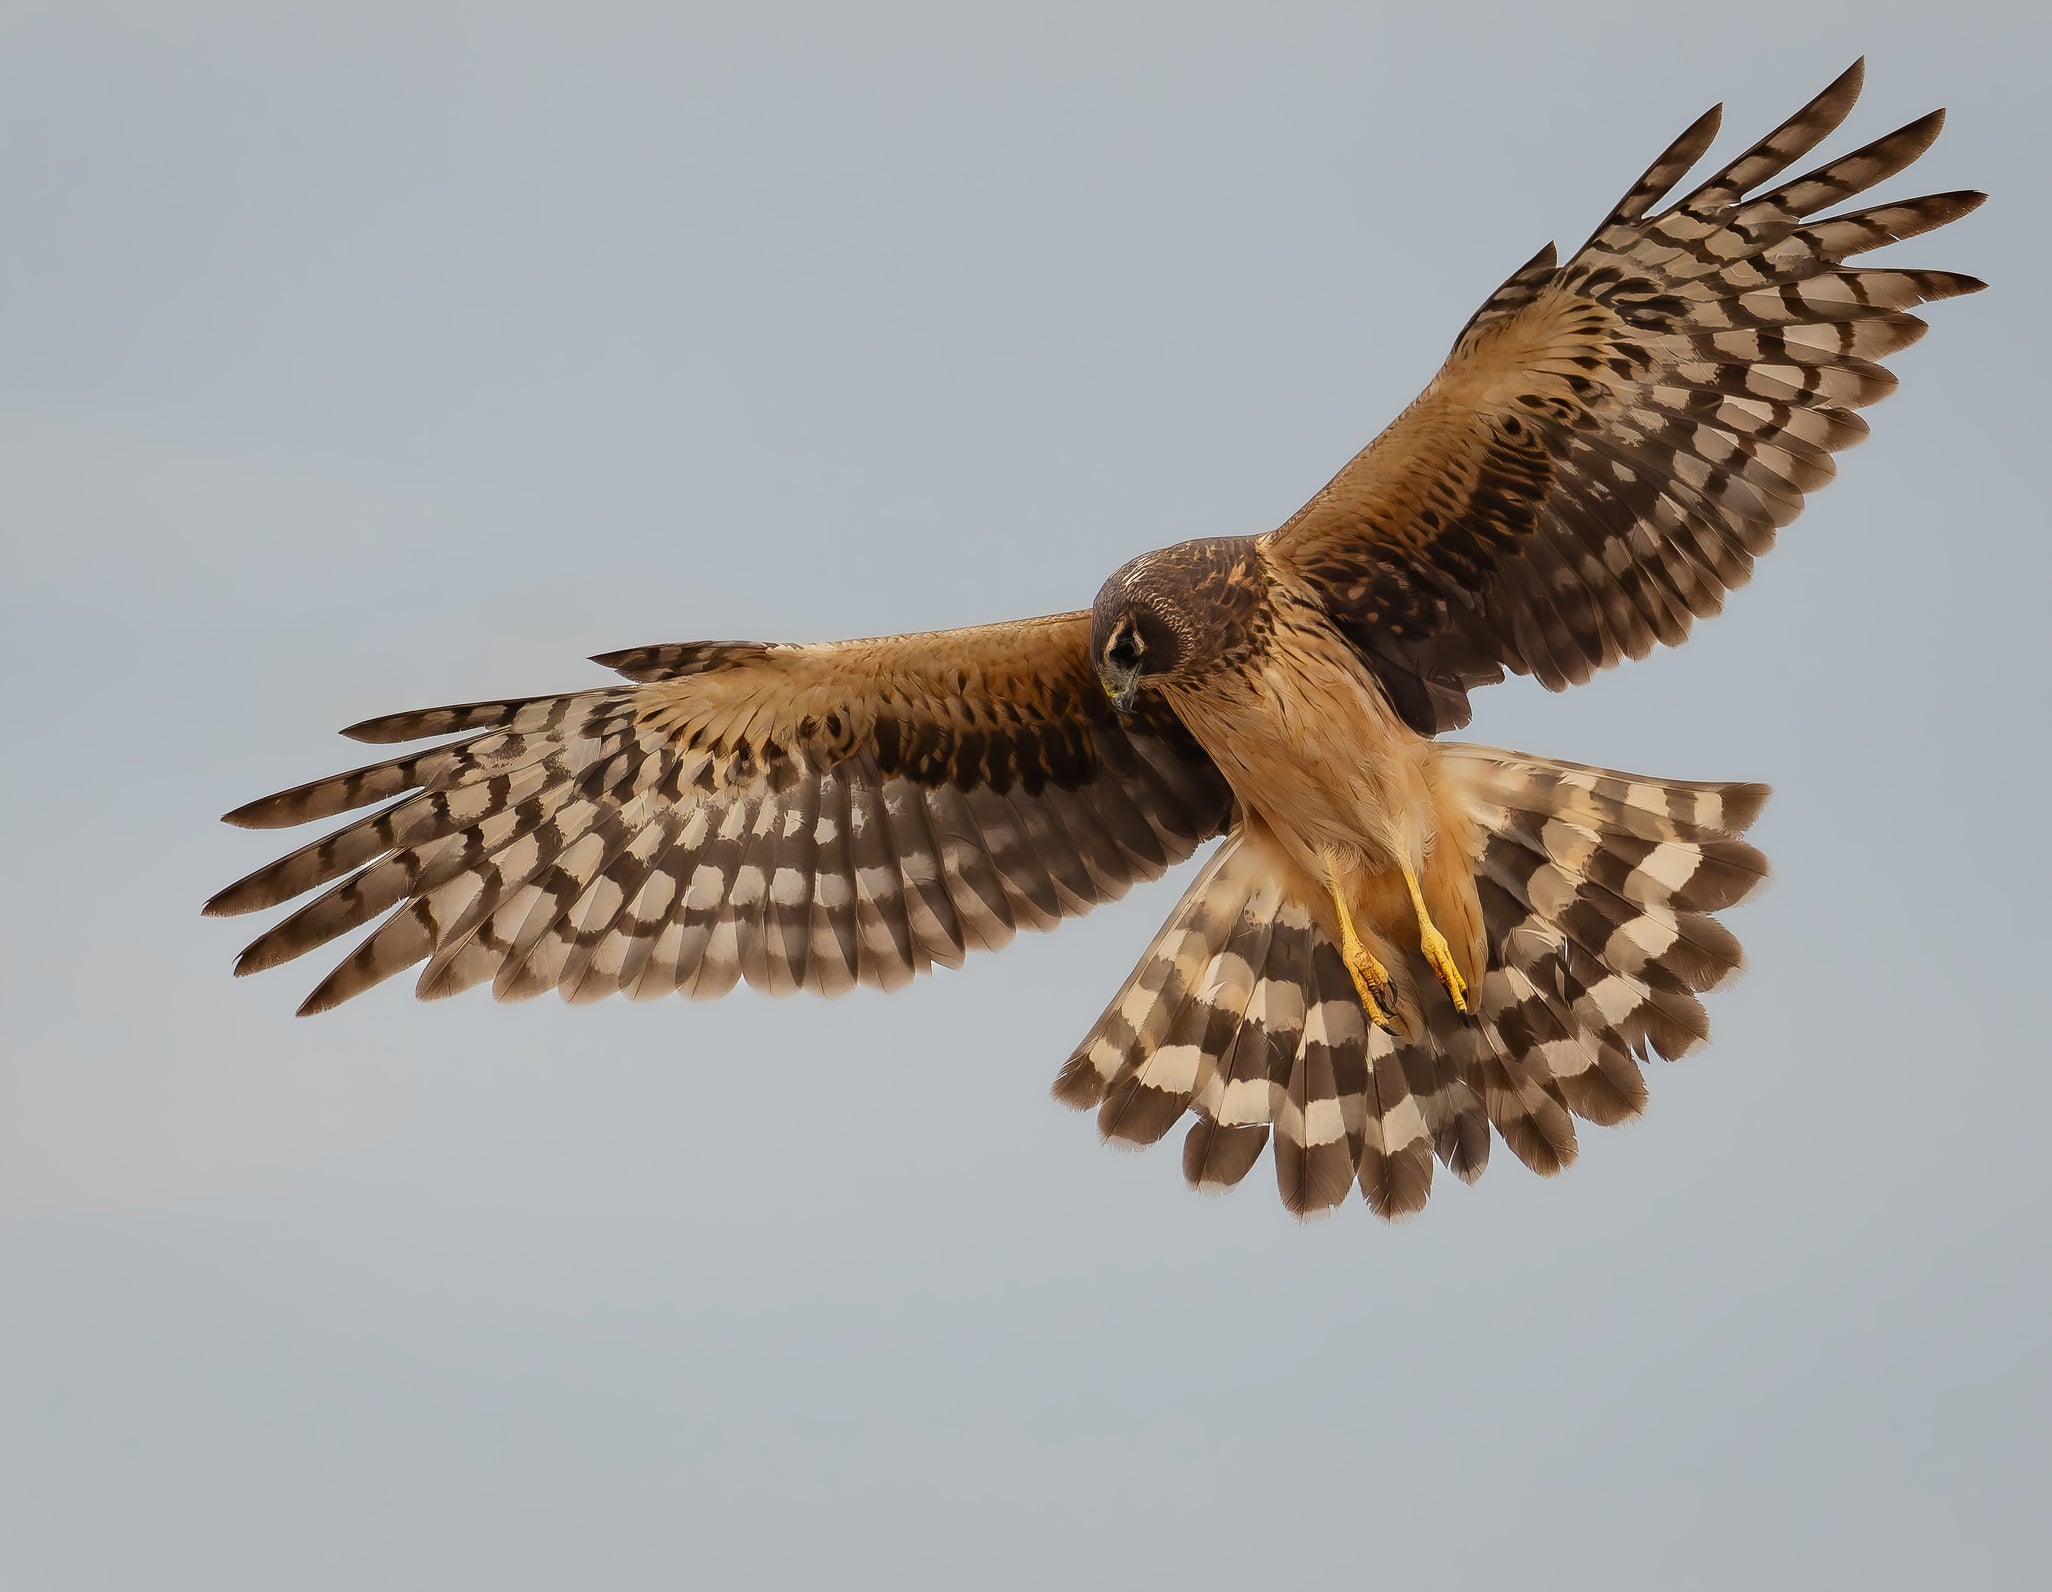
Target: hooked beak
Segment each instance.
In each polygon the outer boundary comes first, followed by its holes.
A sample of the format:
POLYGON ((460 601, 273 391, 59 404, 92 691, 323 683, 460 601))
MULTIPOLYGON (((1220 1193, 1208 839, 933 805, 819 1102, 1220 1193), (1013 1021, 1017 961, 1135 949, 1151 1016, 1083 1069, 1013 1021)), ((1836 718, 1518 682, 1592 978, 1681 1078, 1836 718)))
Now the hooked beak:
POLYGON ((1139 668, 1121 669, 1108 662, 1101 662, 1099 668, 1100 681, 1114 708, 1121 714, 1130 714, 1133 708, 1140 674, 1139 668))

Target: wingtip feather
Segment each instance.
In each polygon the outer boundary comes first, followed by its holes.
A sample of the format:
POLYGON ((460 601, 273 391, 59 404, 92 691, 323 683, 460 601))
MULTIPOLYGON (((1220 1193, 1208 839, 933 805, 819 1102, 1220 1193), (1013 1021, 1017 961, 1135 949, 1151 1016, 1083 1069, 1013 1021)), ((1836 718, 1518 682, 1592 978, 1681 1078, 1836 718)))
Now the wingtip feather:
POLYGON ((364 744, 394 744, 416 738, 410 735, 394 733, 392 727, 395 720, 414 717, 413 713, 379 715, 343 727, 338 733, 345 738, 364 744))
POLYGON ((324 980, 322 984, 309 994, 295 1010, 294 1016, 303 1018, 320 1015, 341 1004, 344 997, 336 995, 330 987, 331 980, 324 980))
POLYGON ((279 797, 290 793, 278 794, 255 799, 221 815, 220 821, 234 827, 250 830, 291 827, 300 821, 299 817, 279 812, 279 797))

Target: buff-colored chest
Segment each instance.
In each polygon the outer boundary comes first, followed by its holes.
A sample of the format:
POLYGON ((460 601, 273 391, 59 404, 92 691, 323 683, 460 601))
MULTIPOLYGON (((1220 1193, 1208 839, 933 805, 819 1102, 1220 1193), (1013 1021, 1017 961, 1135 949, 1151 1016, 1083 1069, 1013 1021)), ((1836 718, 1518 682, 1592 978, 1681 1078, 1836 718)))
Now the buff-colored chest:
POLYGON ((1350 645, 1315 613, 1285 611, 1261 652, 1241 666, 1217 670, 1181 688, 1165 688, 1172 705, 1226 776, 1244 805, 1261 816, 1305 871, 1318 878, 1329 854, 1345 869, 1382 872, 1406 862, 1421 869, 1433 838, 1433 804, 1429 784, 1433 747, 1397 719, 1350 645))

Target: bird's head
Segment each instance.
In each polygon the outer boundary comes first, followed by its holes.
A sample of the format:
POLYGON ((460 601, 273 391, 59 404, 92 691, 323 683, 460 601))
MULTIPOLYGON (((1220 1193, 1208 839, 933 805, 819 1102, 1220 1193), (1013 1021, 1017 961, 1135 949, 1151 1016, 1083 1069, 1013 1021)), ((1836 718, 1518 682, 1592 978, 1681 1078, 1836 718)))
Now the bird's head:
POLYGON ((1250 541, 1237 538, 1191 542, 1145 554, 1122 567, 1102 586, 1092 610, 1091 655, 1101 684, 1117 711, 1131 713, 1140 689, 1176 681, 1210 662, 1225 657, 1245 634, 1245 616, 1260 589, 1251 578, 1250 541))
POLYGON ((1091 650, 1099 680, 1115 708, 1122 713, 1132 712, 1139 687, 1173 671, 1184 650, 1184 636, 1173 621, 1175 610, 1143 582, 1134 580, 1132 564, 1115 574, 1101 590, 1093 608, 1091 650))

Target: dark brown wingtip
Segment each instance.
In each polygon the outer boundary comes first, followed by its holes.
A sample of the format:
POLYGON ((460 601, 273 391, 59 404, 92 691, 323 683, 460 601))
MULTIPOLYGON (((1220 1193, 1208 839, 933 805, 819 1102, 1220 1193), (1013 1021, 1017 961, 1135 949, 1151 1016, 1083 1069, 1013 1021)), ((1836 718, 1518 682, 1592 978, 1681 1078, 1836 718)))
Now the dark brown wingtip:
POLYGON ((304 1018, 319 1015, 328 1011, 341 1004, 341 999, 333 994, 330 988, 331 980, 324 980, 322 984, 309 994, 295 1010, 294 1016, 304 1018))
POLYGON ((525 709, 562 700, 575 692, 550 696, 486 700, 384 714, 348 726, 339 733, 360 743, 389 744, 506 727, 525 709))
POLYGON ((1930 148, 1942 131, 1947 118, 1946 108, 1939 107, 1913 120, 1873 143, 1868 148, 1885 145, 1901 157, 1896 172, 1912 163, 1930 148))
POLYGON ((372 717, 344 727, 338 732, 343 737, 360 743, 373 744, 395 744, 415 737, 395 732, 394 721, 415 716, 411 714, 389 714, 372 717))
POLYGON ((338 733, 345 738, 365 744, 396 744, 423 738, 438 732, 417 728, 432 715, 447 715, 456 713, 461 709, 432 709, 408 711, 375 716, 343 727, 338 733))
POLYGON ((221 815, 220 822, 243 829, 262 829, 282 826, 275 816, 277 796, 267 796, 243 804, 221 815))

